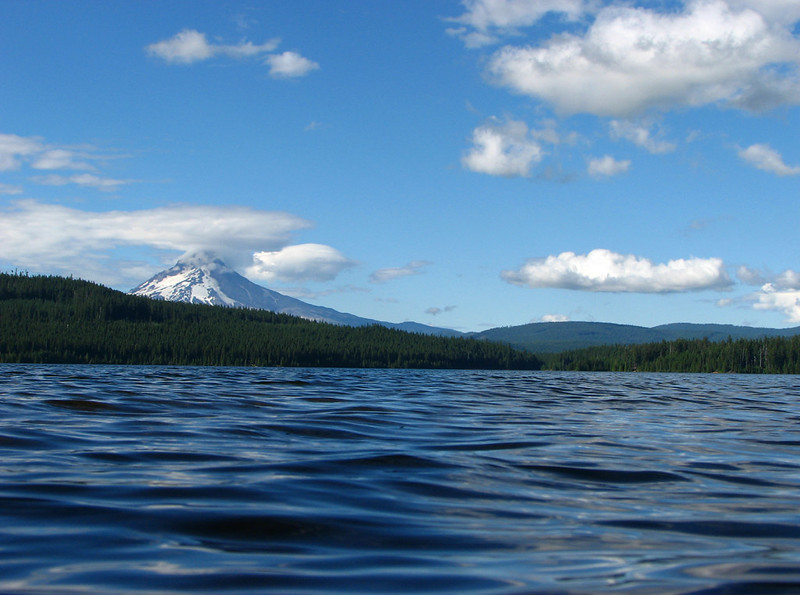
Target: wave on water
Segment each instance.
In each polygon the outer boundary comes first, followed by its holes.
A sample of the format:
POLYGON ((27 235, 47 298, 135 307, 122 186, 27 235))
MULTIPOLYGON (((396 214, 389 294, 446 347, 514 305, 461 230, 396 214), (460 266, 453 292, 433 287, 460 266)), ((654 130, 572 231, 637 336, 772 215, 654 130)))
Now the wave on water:
POLYGON ((591 373, 17 365, 0 365, 0 593, 362 592, 541 593, 800 593, 800 386, 793 376, 679 375, 591 373))

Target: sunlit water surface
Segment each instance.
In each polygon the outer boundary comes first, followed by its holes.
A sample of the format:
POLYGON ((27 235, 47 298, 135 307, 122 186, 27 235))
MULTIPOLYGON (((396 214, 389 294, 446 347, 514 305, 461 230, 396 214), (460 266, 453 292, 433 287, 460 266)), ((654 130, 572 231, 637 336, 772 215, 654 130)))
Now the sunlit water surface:
POLYGON ((582 373, 1 365, 0 370, 0 592, 250 592, 657 593, 800 593, 800 378, 794 376, 681 375, 582 373))

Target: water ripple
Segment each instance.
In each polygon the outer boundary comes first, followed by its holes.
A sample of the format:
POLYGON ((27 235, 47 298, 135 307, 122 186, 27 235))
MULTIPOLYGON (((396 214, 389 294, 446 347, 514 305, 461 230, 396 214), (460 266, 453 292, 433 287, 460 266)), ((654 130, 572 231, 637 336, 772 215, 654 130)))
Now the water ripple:
POLYGON ((792 376, 604 374, 454 371, 54 366, 2 365, 0 379, 0 591, 16 593, 358 592, 543 593, 780 593, 800 591, 800 474, 800 386, 792 376))

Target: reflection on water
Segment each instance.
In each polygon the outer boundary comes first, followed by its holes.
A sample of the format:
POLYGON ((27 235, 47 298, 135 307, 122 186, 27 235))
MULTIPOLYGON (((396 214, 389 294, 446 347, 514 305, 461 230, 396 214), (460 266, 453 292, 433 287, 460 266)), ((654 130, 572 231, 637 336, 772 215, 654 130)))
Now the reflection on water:
POLYGON ((800 593, 800 383, 796 376, 674 375, 517 372, 54 366, 4 365, 0 367, 0 576, 1 592, 284 592, 661 593, 800 593))

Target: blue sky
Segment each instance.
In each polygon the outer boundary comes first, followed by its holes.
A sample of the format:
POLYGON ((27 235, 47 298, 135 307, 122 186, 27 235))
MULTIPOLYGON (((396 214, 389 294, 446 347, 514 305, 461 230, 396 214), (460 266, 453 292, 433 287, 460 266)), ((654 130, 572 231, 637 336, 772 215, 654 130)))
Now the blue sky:
POLYGON ((800 325, 800 0, 729 0, 622 2, 583 0, 480 0, 205 2, 3 1, 0 7, 0 269, 77 276, 127 291, 187 253, 211 249, 253 281, 304 300, 366 317, 396 322, 411 320, 468 331, 535 321, 588 320, 652 326, 672 322, 709 322, 776 327, 800 325))

